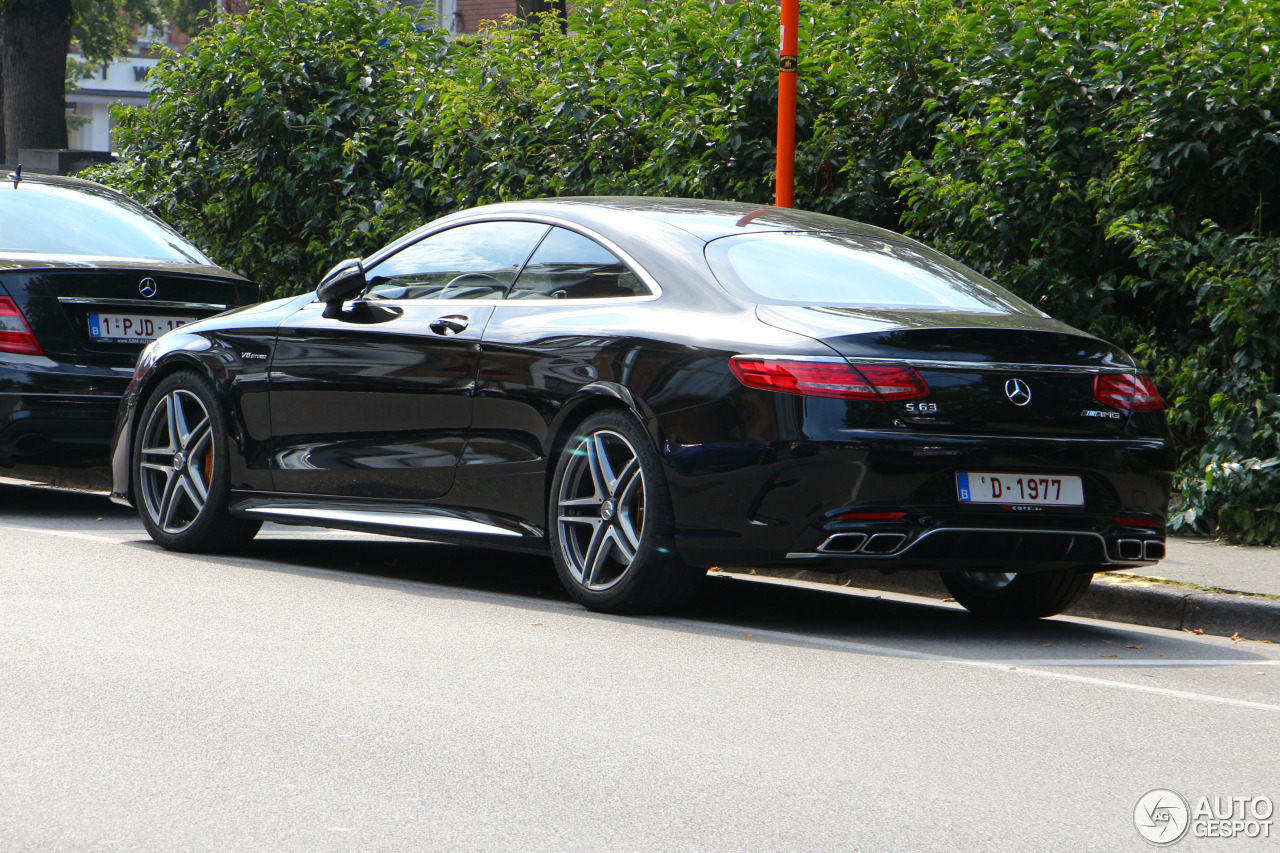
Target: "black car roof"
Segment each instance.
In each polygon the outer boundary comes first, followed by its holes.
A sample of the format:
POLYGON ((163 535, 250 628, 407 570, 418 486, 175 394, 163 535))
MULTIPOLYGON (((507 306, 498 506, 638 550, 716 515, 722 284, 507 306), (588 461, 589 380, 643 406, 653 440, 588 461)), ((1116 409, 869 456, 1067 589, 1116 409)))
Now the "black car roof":
POLYGON ((604 196, 600 197, 563 197, 499 203, 459 212, 456 216, 499 213, 556 215, 575 220, 582 214, 584 219, 598 219, 590 213, 613 211, 674 227, 707 242, 724 236, 763 231, 833 231, 863 234, 901 241, 915 242, 893 232, 834 216, 818 213, 743 202, 640 196, 604 196))

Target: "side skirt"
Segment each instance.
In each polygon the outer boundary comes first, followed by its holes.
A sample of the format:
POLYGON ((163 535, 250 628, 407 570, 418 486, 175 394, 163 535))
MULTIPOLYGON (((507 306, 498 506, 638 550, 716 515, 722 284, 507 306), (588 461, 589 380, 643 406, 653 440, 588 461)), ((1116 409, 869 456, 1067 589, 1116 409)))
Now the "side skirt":
POLYGON ((241 493, 232 494, 229 510, 235 515, 286 524, 340 529, 463 545, 487 547, 531 553, 546 553, 548 548, 544 531, 528 523, 505 516, 475 510, 401 503, 338 499, 330 497, 241 493))

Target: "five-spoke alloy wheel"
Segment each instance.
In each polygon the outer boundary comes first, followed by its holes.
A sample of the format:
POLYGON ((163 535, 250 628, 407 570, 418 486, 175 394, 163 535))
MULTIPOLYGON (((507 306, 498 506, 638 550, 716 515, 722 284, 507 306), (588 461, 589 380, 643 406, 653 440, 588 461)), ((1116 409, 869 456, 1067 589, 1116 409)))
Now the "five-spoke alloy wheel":
POLYGON ((149 398, 137 423, 133 459, 135 498, 143 521, 152 537, 166 548, 185 551, 212 551, 233 548, 252 538, 261 523, 230 517, 226 506, 229 494, 225 421, 208 382, 191 373, 177 373, 163 380, 149 398))
POLYGON ((568 451, 569 461, 557 493, 557 527, 569 570, 578 584, 591 591, 605 590, 620 581, 635 560, 644 530, 646 491, 644 474, 635 447, 619 432, 599 430, 579 439, 568 451))
POLYGON ((140 450, 138 487, 143 506, 153 522, 164 532, 172 535, 184 532, 195 522, 208 499, 214 458, 212 426, 208 411, 198 397, 189 390, 179 388, 166 393, 152 409, 143 428, 140 450))
POLYGON ((576 599, 591 609, 619 612, 671 610, 690 599, 705 572, 682 565, 674 550, 672 513, 661 466, 649 436, 629 413, 608 409, 590 417, 573 432, 560 455, 552 487, 549 526, 553 556, 562 582, 576 599))

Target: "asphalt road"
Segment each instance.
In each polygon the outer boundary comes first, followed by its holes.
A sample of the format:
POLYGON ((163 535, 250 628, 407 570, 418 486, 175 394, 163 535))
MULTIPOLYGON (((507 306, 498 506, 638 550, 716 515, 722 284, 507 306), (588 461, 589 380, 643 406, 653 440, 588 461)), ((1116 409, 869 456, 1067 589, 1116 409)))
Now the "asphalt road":
MULTIPOLYGON (((1134 805, 1151 788, 1169 788, 1186 798, 1280 796, 1280 646, 1066 618, 1016 628, 984 626, 954 606, 912 598, 712 575, 694 608, 677 618, 622 618, 592 614, 567 602, 547 561, 303 528, 269 527, 244 556, 199 557, 166 553, 152 544, 133 515, 100 497, 0 486, 0 850, 294 850, 815 851, 1148 850, 1134 826, 1134 805)), ((1173 850, 1280 850, 1280 814, 1268 839, 1186 837, 1173 850)))

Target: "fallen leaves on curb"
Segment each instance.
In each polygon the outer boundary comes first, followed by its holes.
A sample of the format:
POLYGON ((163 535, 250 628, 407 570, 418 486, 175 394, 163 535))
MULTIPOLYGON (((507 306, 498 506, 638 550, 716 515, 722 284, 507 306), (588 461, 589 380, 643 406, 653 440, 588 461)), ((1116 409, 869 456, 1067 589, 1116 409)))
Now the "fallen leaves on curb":
POLYGON ((1104 655, 1099 656, 1105 658, 1118 658, 1118 654, 1108 654, 1104 655))
POLYGON ((1238 632, 1233 632, 1230 638, 1233 644, 1237 644, 1247 642, 1247 639, 1239 636, 1238 632))
POLYGON ((1140 644, 1135 644, 1133 645, 1127 645, 1126 648, 1133 649, 1142 649, 1142 645, 1140 644))

